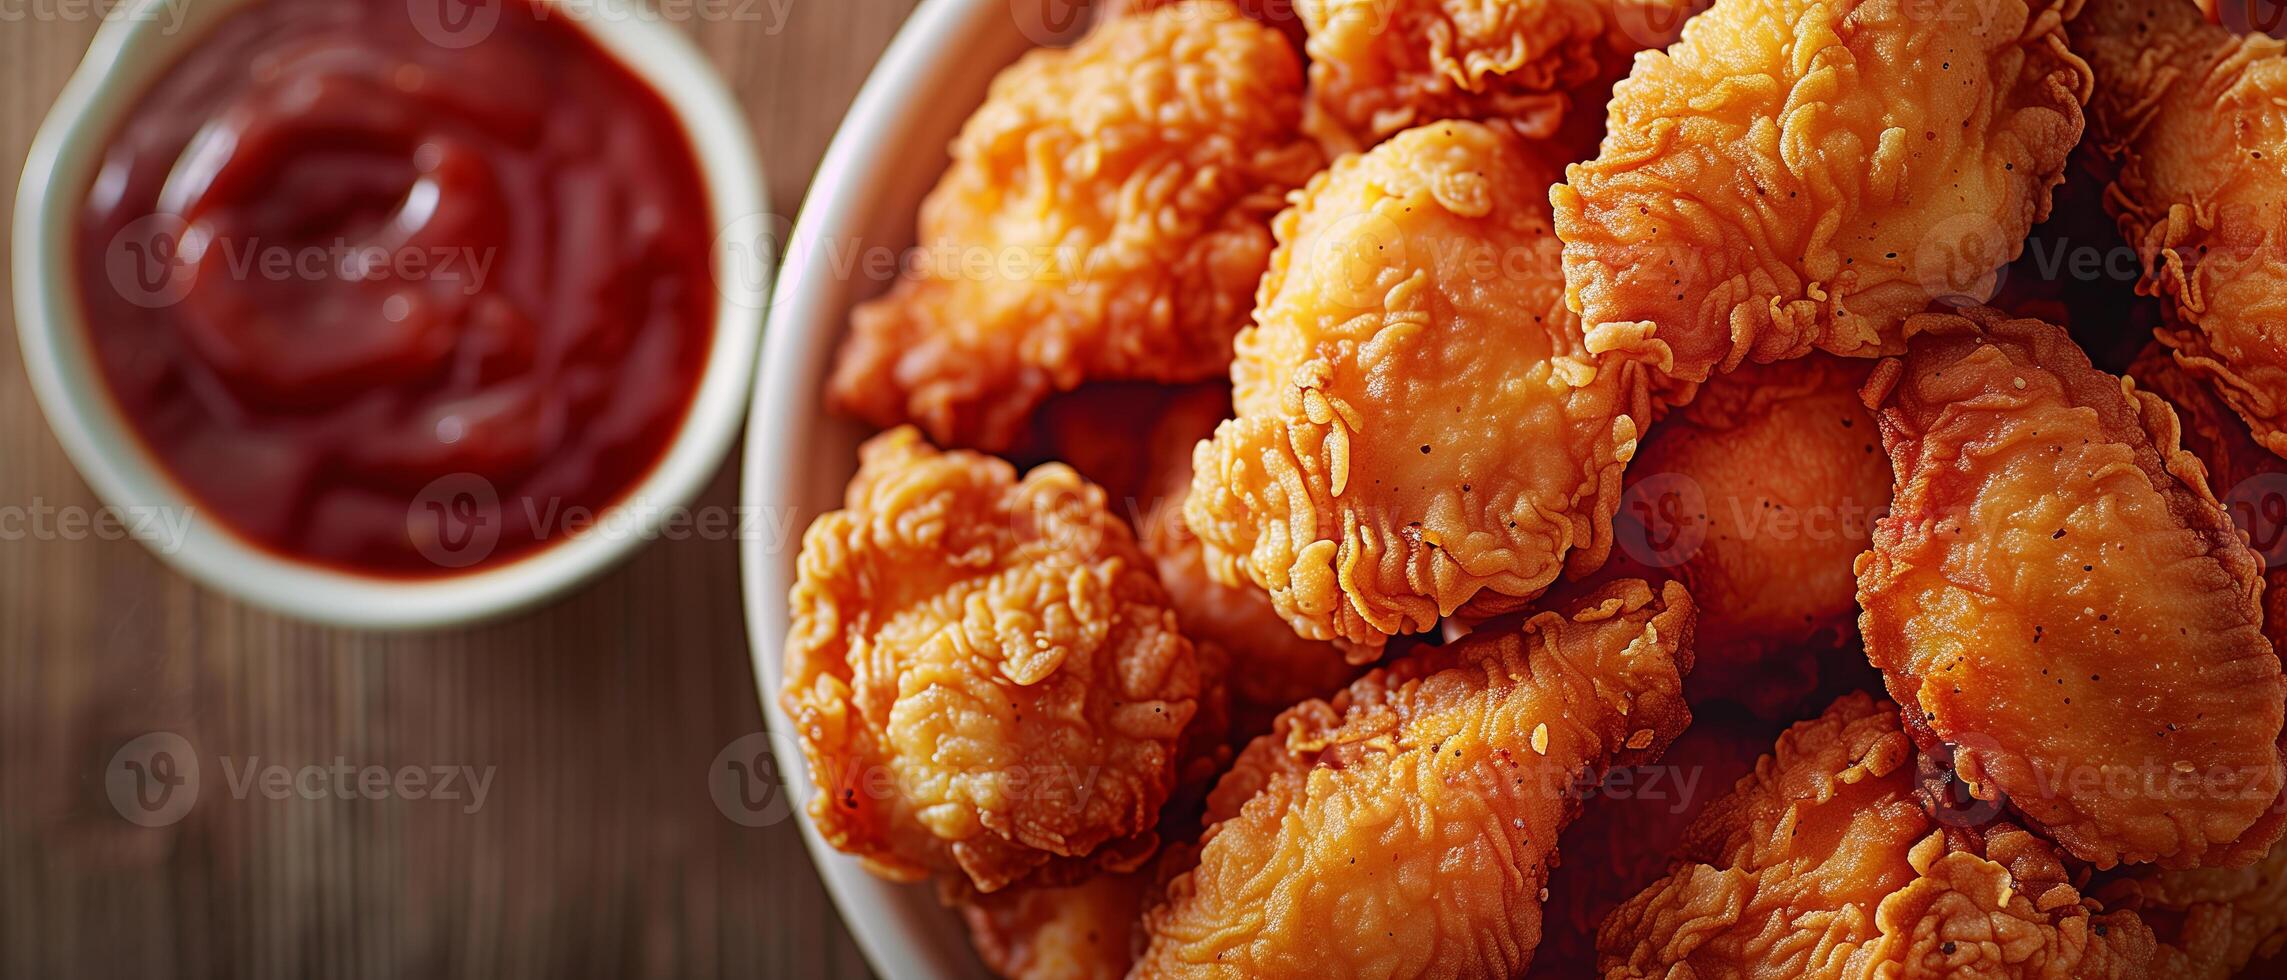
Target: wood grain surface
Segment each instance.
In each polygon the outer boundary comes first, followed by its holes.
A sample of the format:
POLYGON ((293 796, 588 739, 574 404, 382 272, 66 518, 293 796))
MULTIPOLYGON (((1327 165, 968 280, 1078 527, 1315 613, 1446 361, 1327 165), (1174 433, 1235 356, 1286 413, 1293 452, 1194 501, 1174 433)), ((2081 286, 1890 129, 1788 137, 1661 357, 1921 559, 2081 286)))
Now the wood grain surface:
MULTIPOLYGON (((625 566, 550 607, 490 627, 396 636, 340 631, 274 617, 187 582, 137 543, 0 527, 0 977, 864 976, 868 969, 824 894, 790 819, 755 828, 734 823, 716 806, 705 779, 721 751, 763 724, 748 663, 734 540, 656 541, 625 566), (492 775, 480 807, 466 784, 456 799, 273 797, 234 779, 270 767, 470 767, 492 775), (123 748, 149 733, 174 733, 201 763, 198 800, 181 820, 155 829, 124 820, 106 792, 105 772, 123 748)), ((912 6, 911 0, 754 0, 670 5, 739 96, 760 140, 772 201, 783 214, 800 204, 814 167, 867 71, 912 6)), ((0 158, 12 212, 29 140, 98 26, 91 2, 0 0, 0 158)), ((14 526, 100 504, 69 464, 34 402, 15 337, 12 296, 0 298, 0 508, 15 508, 14 526)), ((734 456, 700 503, 726 507, 736 500, 734 456)))

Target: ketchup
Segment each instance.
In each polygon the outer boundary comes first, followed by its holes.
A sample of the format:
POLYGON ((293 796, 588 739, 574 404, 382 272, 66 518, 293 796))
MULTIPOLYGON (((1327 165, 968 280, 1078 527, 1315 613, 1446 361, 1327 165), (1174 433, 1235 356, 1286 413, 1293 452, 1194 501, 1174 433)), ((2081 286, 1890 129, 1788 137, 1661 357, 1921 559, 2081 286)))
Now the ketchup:
POLYGON ((571 13, 530 0, 482 0, 453 16, 453 0, 255 0, 223 21, 140 97, 109 144, 78 219, 77 282, 100 372, 141 440, 194 500, 198 514, 277 554, 369 574, 424 577, 517 558, 575 530, 564 522, 617 503, 660 460, 690 405, 711 343, 717 296, 710 270, 713 225, 690 142, 661 97, 566 20, 571 13))

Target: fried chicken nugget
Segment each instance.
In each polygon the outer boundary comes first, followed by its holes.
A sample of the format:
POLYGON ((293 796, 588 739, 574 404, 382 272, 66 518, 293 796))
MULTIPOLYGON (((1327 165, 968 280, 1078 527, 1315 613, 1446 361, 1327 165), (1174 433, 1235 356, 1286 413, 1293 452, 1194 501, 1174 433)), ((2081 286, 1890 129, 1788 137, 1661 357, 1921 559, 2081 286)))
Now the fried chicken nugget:
POLYGON ((1240 333, 1233 370, 1236 415, 1198 449, 1185 514, 1217 579, 1235 584, 1248 578, 1269 591, 1274 606, 1305 638, 1345 640, 1356 660, 1370 660, 1393 635, 1422 631, 1483 593, 1512 601, 1539 595, 1571 559, 1587 570, 1604 564, 1623 470, 1649 412, 1644 369, 1632 356, 1587 357, 1575 319, 1565 309, 1543 192, 1556 166, 1511 134, 1464 121, 1410 130, 1316 177, 1276 223, 1280 245, 1262 285, 1255 325, 1240 333))
POLYGON ((1821 355, 1777 364, 1748 366, 1703 385, 1696 399, 1654 426, 1630 468, 1614 535, 1620 544, 1604 574, 1683 581, 1701 606, 1691 687, 1695 704, 1709 697, 1738 701, 1764 717, 1799 719, 1818 676, 1799 659, 1844 650, 1856 636, 1857 600, 1853 563, 1871 540, 1873 523, 1891 504, 1892 472, 1873 419, 1857 395, 1870 365, 1821 355))
POLYGON ((1150 472, 1139 528, 1140 544, 1153 558, 1186 635, 1197 642, 1219 645, 1233 662, 1227 676, 1236 732, 1244 740, 1263 733, 1277 714, 1303 700, 1330 697, 1364 672, 1331 643, 1303 638, 1278 615, 1265 591, 1251 583, 1226 585, 1209 574, 1199 541, 1183 520, 1183 502, 1192 488, 1192 452, 1230 413, 1228 392, 1219 387, 1201 386, 1172 397, 1155 426, 1148 445, 1150 472))
POLYGON ((1447 119, 1499 121, 1532 138, 1554 137, 1576 118, 1587 125, 1579 148, 1590 152, 1601 133, 1602 109, 1614 81, 1625 75, 1634 52, 1669 44, 1693 5, 1687 0, 1296 0, 1295 7, 1308 33, 1310 101, 1306 126, 1331 145, 1352 148, 1369 146, 1402 130, 1447 119))
POLYGON ((2238 974, 2254 961, 2277 956, 2287 942, 2287 845, 2276 845, 2257 863, 2247 867, 2174 870, 2147 869, 2098 889, 2098 896, 2110 907, 2134 912, 2155 928, 2172 968, 2163 975, 2178 977, 2227 977, 2238 974))
POLYGON ((1872 978, 1877 977, 2082 978, 2146 976, 2154 953, 2152 932, 2132 913, 2106 913, 2076 892, 2056 847, 2003 820, 1978 831, 1939 825, 1922 807, 1914 750, 1894 706, 1861 693, 1845 696, 1819 718, 1793 726, 1731 795, 1712 803, 1686 834, 1679 870, 1617 909, 1601 930, 1598 942, 1605 980, 1665 977, 1743 978, 1748 977, 1872 978))
POLYGON ((1549 877, 1544 932, 1528 977, 1567 980, 1597 976, 1596 933, 1602 922, 1618 907, 1665 876, 1684 832, 1711 801, 1728 794, 1739 779, 1750 773, 1779 730, 1738 706, 1718 702, 1693 708, 1693 722, 1657 762, 1611 772, 1561 838, 1556 851, 1561 861, 1549 877))
POLYGON ((1540 937, 1542 891, 1556 838, 1579 807, 1578 794, 1608 769, 1654 759, 1689 723, 1680 677, 1689 667, 1693 605, 1683 587, 1669 583, 1661 593, 1634 581, 1612 584, 1563 613, 1542 611, 1515 629, 1485 631, 1371 673, 1330 702, 1306 702, 1281 717, 1277 731, 1252 744, 1210 799, 1210 815, 1228 815, 1209 829, 1197 868, 1173 881, 1166 901, 1146 914, 1150 940, 1135 976, 1514 976, 1527 968, 1540 937))
POLYGON ((2261 628, 2259 563, 2208 489, 2200 465, 2177 447, 2177 420, 2164 401, 2093 368, 2061 328, 1980 308, 1909 319, 1909 353, 1880 365, 1866 390, 1897 473, 1895 511, 1877 524, 1874 547, 1857 565, 1865 645, 1926 751, 1945 756, 1978 799, 2008 801, 2076 857, 2104 869, 2123 862, 2210 866, 2251 861, 2278 839, 2287 676, 2261 628))
POLYGON ((2261 447, 2247 426, 2211 388, 2186 371, 2163 344, 2150 343, 2129 366, 2130 377, 2172 405, 2180 421, 2182 447, 2203 462, 2212 488, 2265 565, 2263 604, 2264 631, 2276 650, 2287 647, 2287 460, 2261 447))
POLYGON ((952 146, 953 163, 920 208, 918 274, 856 310, 827 394, 836 408, 883 426, 913 420, 940 443, 1006 449, 1042 398, 1092 380, 1198 381, 1222 373, 1273 245, 1268 222, 1287 194, 1323 163, 1317 146, 1299 132, 1304 77, 1296 54, 1282 36, 1219 2, 1202 1, 1106 20, 1072 48, 1035 50, 1002 73, 952 146))
POLYGON ((1138 872, 1098 875, 1077 884, 1057 887, 1020 885, 966 899, 958 905, 980 958, 998 975, 1015 980, 1117 980, 1126 974, 1134 958, 1132 945, 1138 932, 1149 874, 1138 872))
POLYGON ((1915 0, 1720 0, 1686 23, 1676 46, 1640 56, 1631 74, 1615 87, 1601 155, 1568 169, 1567 183, 1552 190, 1571 307, 1583 317, 1593 351, 1651 336, 1670 374, 1694 382, 1741 364, 1789 359, 1817 349, 1858 357, 1896 350, 1900 322, 1938 297, 1991 295, 1997 270, 2020 253, 2028 230, 2043 216, 2081 129, 2090 71, 2065 48, 2061 19, 2079 0, 2004 0, 1935 6, 1915 0))
POLYGON ((797 729, 817 790, 808 813, 825 839, 885 877, 908 881, 934 873, 963 873, 980 891, 994 891, 1062 858, 1132 869, 1157 845, 1152 829, 1175 781, 1180 742, 1199 707, 1201 683, 1196 655, 1127 526, 1105 510, 1102 492, 1060 465, 1039 466, 1020 481, 1006 462, 965 452, 938 453, 906 426, 866 442, 843 509, 820 516, 805 533, 791 605, 782 703, 797 729))
POLYGON ((959 911, 978 955, 996 974, 1016 980, 1057 980, 1123 977, 1142 948, 1142 911, 1164 897, 1167 881, 1196 862, 1197 842, 1209 817, 1206 800, 1232 762, 1234 729, 1227 714, 1229 665, 1225 650, 1211 641, 1195 643, 1202 683, 1198 709, 1178 746, 1177 785, 1160 811, 1155 833, 1161 847, 1149 860, 1130 870, 1056 868, 1063 874, 1046 874, 984 894, 963 878, 941 881, 940 900, 959 911))
POLYGON ((2261 34, 2238 35, 2206 21, 2191 0, 2093 0, 2071 26, 2072 42, 2096 70, 2098 85, 2090 110, 2092 141, 2121 165, 2105 201, 2145 264, 2139 292, 2171 299, 2172 319, 2158 333, 2186 369, 2214 386, 2251 426, 2262 446, 2287 456, 2287 112, 2287 43, 2261 34))

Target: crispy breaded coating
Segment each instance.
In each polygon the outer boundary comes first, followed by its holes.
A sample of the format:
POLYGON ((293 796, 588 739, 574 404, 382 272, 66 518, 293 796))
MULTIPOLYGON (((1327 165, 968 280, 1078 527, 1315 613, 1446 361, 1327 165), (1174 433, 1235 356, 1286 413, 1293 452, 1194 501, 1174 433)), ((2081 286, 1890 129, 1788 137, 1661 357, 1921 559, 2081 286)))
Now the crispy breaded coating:
MULTIPOLYGON (((1634 52, 1668 45, 1692 7, 1686 0, 1294 0, 1308 34, 1310 97, 1308 127, 1331 145, 1360 149, 1409 128, 1453 118, 1505 123, 1527 137, 1554 137, 1575 117, 1600 134, 1603 107, 1614 81, 1626 74, 1634 52)), ((1596 137, 1590 134, 1580 149, 1592 152, 1596 137)))
POLYGON ((1514 602, 1543 592, 1571 559, 1589 569, 1603 564, 1623 470, 1648 412, 1643 368, 1632 358, 1586 356, 1576 321, 1565 309, 1542 189, 1554 179, 1555 164, 1510 134, 1465 121, 1408 130, 1363 155, 1346 157, 1313 181, 1276 223, 1280 246, 1262 286, 1256 325, 1240 334, 1233 370, 1235 412, 1198 451, 1185 518, 1202 542, 1210 571, 1228 583, 1250 579, 1269 591, 1275 608, 1306 638, 1344 640, 1358 660, 1372 659, 1390 636, 1424 630, 1481 594, 1514 602))
POLYGON ((952 146, 953 163, 920 208, 918 273, 856 311, 827 393, 836 408, 884 426, 912 420, 941 443, 996 450, 1008 447, 1042 398, 1091 380, 1197 381, 1222 373, 1273 245, 1268 223, 1286 195, 1320 167, 1321 153, 1299 130, 1303 82, 1298 56, 1281 36, 1221 3, 1197 3, 1106 20, 1072 48, 1035 50, 1002 73, 952 146))
POLYGON ((2263 629, 2276 650, 2287 646, 2287 460, 2263 448, 2246 425, 2210 387, 2185 370, 2165 346, 2153 341, 2131 363, 2127 373, 2142 387, 2169 401, 2180 421, 2181 446, 2204 464, 2210 487, 2264 564, 2263 629))
POLYGON ((1015 980, 1117 980, 1125 975, 1134 957, 1132 946, 1141 923, 1141 901, 1149 885, 1149 873, 1101 874, 1074 885, 1057 887, 1021 885, 965 899, 958 905, 980 959, 998 975, 1015 980))
POLYGON ((806 532, 792 594, 782 704, 796 727, 817 791, 809 815, 827 840, 885 877, 909 881, 931 874, 963 874, 980 890, 993 891, 1061 858, 1133 868, 1156 846, 1151 832, 1174 781, 1179 742, 1198 708, 1201 685, 1195 654, 1127 526, 1106 511, 1102 493, 1062 465, 1042 465, 1019 481, 1008 463, 967 452, 938 453, 908 426, 866 442, 843 509, 822 515, 806 532))
POLYGON ((1720 0, 1686 23, 1676 46, 1643 55, 1614 92, 1601 155, 1568 170, 1567 183, 1552 192, 1572 308, 1582 314, 1593 351, 1651 335, 1670 374, 1694 382, 1747 361, 1771 362, 1822 350, 1858 357, 1896 351, 1902 319, 1943 296, 1989 297, 1999 268, 2018 254, 2081 134, 2090 71, 2066 49, 2061 20, 2080 0, 2015 0, 1935 6, 1913 0, 1720 0))
POLYGON ((2287 845, 2276 845, 2256 863, 2246 867, 2167 870, 2147 868, 2097 889, 2098 896, 2110 907, 2133 912, 2153 926, 2172 967, 2166 976, 2223 978, 2241 974, 2253 960, 2275 958, 2287 943, 2287 845))
POLYGON ((2119 863, 2207 866, 2252 861, 2280 834, 2281 736, 2287 689, 2279 658, 2261 631, 2259 563, 2207 487, 2201 466, 2177 446, 2177 420, 2164 401, 2093 368, 2061 328, 1975 307, 1962 314, 1924 314, 1908 320, 1909 353, 1880 365, 1866 389, 1896 471, 1895 511, 1877 525, 1874 547, 1858 564, 1864 643, 1925 750, 1950 757, 1953 770, 1980 800, 2002 799, 2080 859, 2105 869, 2119 863))
POLYGON ((1598 943, 1605 978, 1881 977, 2080 978, 2144 976, 2153 955, 2152 933, 2131 913, 2105 913, 2076 892, 2056 847, 2004 821, 1976 830, 1942 825, 1928 815, 1919 796, 1914 747, 1892 705, 1855 693, 1788 731, 1732 794, 1711 804, 1687 832, 1678 870, 1616 911, 1604 924, 1598 943))
POLYGON ((2261 34, 2236 35, 2205 20, 2192 0, 2092 0, 2071 26, 2072 43, 2097 72, 2096 96, 2090 102, 2091 141, 2120 166, 2105 199, 2126 240, 2138 247, 2145 270, 2138 291, 2169 299, 2172 318, 2158 333, 2187 370, 2211 384, 2251 426, 2262 446, 2287 456, 2287 112, 2287 43, 2261 34))
POLYGON ((1330 697, 1363 672, 1330 642, 1301 638, 1273 608, 1268 594, 1251 582, 1228 586, 1209 575, 1199 540, 1183 519, 1183 502, 1191 490, 1193 450, 1230 414, 1228 392, 1203 385, 1175 396, 1167 403, 1150 436, 1147 451, 1151 471, 1139 512, 1139 537, 1144 550, 1153 557, 1185 634, 1196 642, 1218 644, 1232 660, 1228 680, 1237 737, 1246 740, 1262 733, 1280 712, 1306 699, 1330 697))
POLYGON ((1561 838, 1556 852, 1560 862, 1549 877, 1543 936, 1528 977, 1567 980, 1597 976, 1596 935, 1603 921, 1617 908, 1667 874, 1685 830, 1712 801, 1729 794, 1740 779, 1751 773, 1780 730, 1737 705, 1714 702, 1694 705, 1692 724, 1656 762, 1612 771, 1561 838))
POLYGON ((1542 891, 1558 834, 1579 808, 1578 794, 1608 769, 1654 759, 1690 722, 1679 675, 1689 669, 1692 602, 1671 582, 1659 596, 1642 582, 1615 583, 1565 612, 1539 612, 1520 627, 1487 631, 1372 672, 1330 702, 1308 702, 1283 715, 1275 732, 1252 745, 1210 800, 1210 815, 1229 815, 1209 829, 1197 868, 1172 883, 1167 901, 1146 915, 1150 941, 1135 976, 1514 976, 1527 968, 1540 937, 1542 891))
POLYGON ((1871 364, 1820 355, 1777 364, 1748 366, 1703 385, 1696 399, 1655 425, 1628 471, 1622 507, 1616 519, 1617 547, 1605 575, 1682 580, 1702 607, 1690 687, 1696 704, 1707 697, 1735 700, 1780 721, 1799 719, 1818 676, 1798 655, 1840 652, 1856 638, 1857 599, 1853 563, 1871 541, 1873 522, 1889 508, 1893 476, 1876 425, 1857 394, 1871 364))

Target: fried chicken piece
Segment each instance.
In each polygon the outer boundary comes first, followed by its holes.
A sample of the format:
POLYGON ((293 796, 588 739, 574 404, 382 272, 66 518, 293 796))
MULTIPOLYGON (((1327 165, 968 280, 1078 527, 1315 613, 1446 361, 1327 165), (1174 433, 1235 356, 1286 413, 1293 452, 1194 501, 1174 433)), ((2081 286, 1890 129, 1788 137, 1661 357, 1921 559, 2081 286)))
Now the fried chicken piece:
POLYGON ((2131 378, 2172 404, 2180 421, 2182 447, 2204 463, 2210 486, 2264 563, 2263 623, 2265 633, 2276 650, 2287 648, 2287 460, 2262 448, 2246 425, 2212 389, 2183 369, 2164 345, 2153 342, 2128 366, 2131 378))
POLYGON ((996 450, 1008 447, 1042 398, 1090 380, 1198 381, 1223 372, 1273 245, 1268 222, 1288 193, 1323 163, 1316 145, 1300 134, 1303 74, 1295 52, 1278 34, 1220 3, 1196 3, 1106 20, 1072 48, 1035 50, 1002 73, 952 146, 953 163, 920 208, 918 274, 856 310, 827 394, 836 408, 883 426, 913 420, 940 442, 996 450))
POLYGON ((1210 572, 1225 582, 1254 581, 1301 636, 1346 641, 1355 660, 1371 660, 1392 635, 1422 631, 1484 593, 1513 607, 1545 590, 1570 558, 1587 570, 1604 563, 1623 470, 1649 412, 1643 366, 1631 356, 1588 357, 1575 319, 1565 309, 1542 189, 1554 179, 1555 164, 1509 133, 1466 122, 1446 122, 1408 131, 1315 177, 1276 224, 1280 245, 1262 287, 1255 325, 1240 334, 1233 368, 1235 413, 1198 452, 1184 518, 1200 538, 1210 572))
POLYGON ((1912 743, 1902 728, 1897 708, 1861 693, 1845 696, 1818 718, 1793 726, 1732 794, 1713 803, 1686 832, 1679 869, 1614 912, 1598 935, 1605 980, 1662 977, 1880 977, 2089 978, 2146 976, 2154 953, 2152 932, 2132 913, 2107 913, 2077 892, 2055 846, 2003 820, 1978 829, 1940 824, 1924 810, 1912 743))
POLYGON ((1171 398, 1150 437, 1147 449, 1152 471, 1139 513, 1140 544, 1153 558, 1186 635, 1201 644, 1214 644, 1226 651, 1232 663, 1228 678, 1235 734, 1245 740, 1266 731, 1276 715, 1303 700, 1331 697, 1364 671, 1329 642, 1302 638, 1278 615, 1265 591, 1251 583, 1228 586, 1209 575, 1199 540, 1184 521, 1182 504, 1192 488, 1192 452, 1229 414, 1229 393, 1219 387, 1201 386, 1171 398))
POLYGON ((1617 547, 1605 575, 1682 580, 1702 607, 1690 686, 1695 704, 1709 697, 1739 701, 1766 718, 1793 720, 1817 705, 1802 703, 1817 682, 1816 660, 1846 648, 1856 635, 1857 599, 1853 563, 1871 540, 1873 523, 1890 505, 1892 474, 1874 422, 1857 395, 1869 365, 1822 355, 1768 366, 1748 366, 1703 385, 1694 401, 1654 426, 1627 473, 1627 490, 1614 525, 1617 547))
POLYGON ((2210 384, 2244 417, 2266 449, 2287 456, 2287 243, 2287 114, 2278 107, 2287 97, 2287 43, 2259 34, 2236 35, 2207 21, 2191 0, 2092 0, 2071 26, 2072 43, 2097 72, 2098 87, 2090 106, 2091 140, 2121 165, 2105 203, 2144 260, 2139 292, 2170 299, 2173 317, 2158 333, 2186 369, 2210 384))
POLYGON ((817 790, 809 814, 824 838, 884 877, 910 881, 932 873, 965 875, 981 891, 994 891, 1057 861, 1132 869, 1157 845, 1152 829, 1175 781, 1179 744, 1199 707, 1201 684, 1196 655, 1127 526, 1106 511, 1102 492, 1059 464, 1039 467, 1019 481, 1006 462, 965 452, 938 453, 906 426, 866 442, 843 509, 823 515, 806 531, 792 594, 782 704, 796 727, 817 790))
POLYGON ((1199 543, 1182 517, 1183 502, 1191 490, 1193 450, 1230 414, 1229 384, 1215 382, 1179 387, 1127 383, 1090 385, 1049 400, 1035 417, 1033 435, 1020 458, 1064 461, 1105 489, 1114 509, 1130 520, 1146 553, 1152 556, 1186 635, 1202 648, 1215 645, 1238 663, 1228 678, 1233 724, 1230 733, 1239 745, 1266 731, 1276 714, 1303 700, 1329 697, 1363 672, 1330 643, 1302 638, 1273 610, 1268 595, 1254 584, 1226 585, 1208 574, 1199 543))
POLYGON ((1161 848, 1138 868, 1122 871, 1058 868, 1064 874, 1044 874, 990 893, 981 893, 965 877, 941 882, 940 901, 959 910, 978 956, 997 974, 1015 980, 1123 977, 1142 948, 1142 911, 1164 897, 1168 880, 1195 864, 1198 840, 1206 824, 1208 795, 1232 763, 1234 729, 1227 713, 1228 657, 1218 644, 1202 641, 1195 645, 1201 679, 1199 707, 1178 746, 1177 785, 1161 809, 1156 832, 1161 848))
POLYGON ((1642 582, 1615 583, 1566 612, 1540 612, 1515 629, 1485 631, 1372 672, 1330 702, 1306 702, 1282 716, 1274 734, 1252 744, 1210 799, 1210 815, 1229 815, 1208 830, 1198 867, 1173 881, 1167 901, 1146 914, 1150 940, 1136 976, 1512 976, 1525 970, 1540 939, 1540 896, 1558 835, 1579 808, 1578 794, 1608 769, 1654 759, 1690 722, 1679 675, 1689 669, 1692 602, 1681 586, 1670 583, 1659 596, 1642 582))
POLYGON ((1134 958, 1132 944, 1137 936, 1149 874, 1140 872, 1098 875, 1078 884, 1060 887, 1018 886, 967 899, 958 905, 980 958, 997 974, 1012 980, 1117 980, 1126 974, 1134 958))
POLYGON ((1989 297, 1997 270, 2020 252, 2027 232, 2043 215, 2081 129, 2090 71, 2065 48, 2061 19, 2079 0, 2006 0, 1932 8, 1912 0, 1716 0, 1666 52, 1648 52, 1615 88, 1601 155, 1573 167, 1552 194, 1572 308, 1582 314, 1592 351, 1651 338, 1669 374, 1695 382, 1748 361, 1773 362, 1821 350, 1855 357, 1896 351, 1899 323, 1938 297, 1989 297))
MULTIPOLYGON (((2097 893, 2110 905, 2137 910, 2184 959, 2177 976, 2275 976, 2276 971, 2248 972, 2251 962, 2276 957, 2287 942, 2287 843, 2276 844, 2257 864, 2242 868, 2172 870, 2142 869, 2097 893)), ((2287 472, 2287 461, 2261 447, 2244 422, 2208 386, 2184 370, 2166 347, 2154 342, 2130 366, 2131 377, 2171 403, 2182 421, 2182 444, 2205 464, 2213 488, 2222 495, 2228 512, 2269 561, 2265 578, 2264 629, 2276 651, 2287 645, 2287 566, 2276 559, 2287 554, 2287 472)))
POLYGON ((2196 461, 2177 447, 2177 420, 2164 401, 2093 368, 2060 327, 1977 308, 1908 319, 1909 353, 1880 365, 1866 390, 1897 473, 1894 513, 1877 524, 1874 547, 1858 564, 1864 642, 1925 751, 1945 757, 1979 800, 2002 798, 2080 859, 2105 869, 2120 863, 2208 866, 2252 861, 2280 835, 2281 725, 2287 713, 2287 676, 2261 629, 2259 564, 2212 494, 2196 461))
POLYGON ((1505 123, 1529 138, 1557 137, 1571 121, 1583 136, 1566 142, 1591 153, 1602 130, 1602 108, 1616 80, 1626 75, 1634 52, 1668 45, 1696 5, 1689 0, 1296 0, 1295 7, 1308 32, 1310 100, 1306 126, 1332 147, 1364 148, 1403 130, 1452 118, 1505 123))
POLYGON ((1751 771, 1777 735, 1779 729, 1737 706, 1718 702, 1693 709, 1693 723, 1656 763, 1613 770, 1584 804, 1579 818, 1563 833, 1556 851, 1561 860, 1548 879, 1544 917, 1547 923, 1528 977, 1568 980, 1598 975, 1595 942, 1598 928, 1612 911, 1666 875, 1685 830, 1711 801, 1726 794, 1751 771))
POLYGON ((2275 845, 2260 861, 2248 867, 2177 870, 2145 869, 2100 888, 2097 893, 2107 906, 2135 912, 2155 929, 2173 968, 2166 975, 2180 977, 2228 977, 2240 973, 2253 961, 2277 956, 2287 942, 2287 845, 2275 845))

